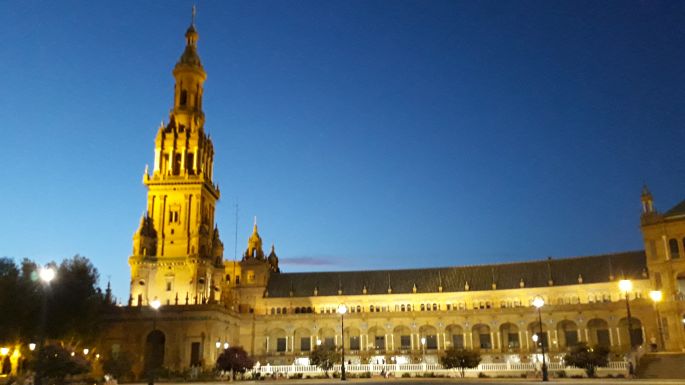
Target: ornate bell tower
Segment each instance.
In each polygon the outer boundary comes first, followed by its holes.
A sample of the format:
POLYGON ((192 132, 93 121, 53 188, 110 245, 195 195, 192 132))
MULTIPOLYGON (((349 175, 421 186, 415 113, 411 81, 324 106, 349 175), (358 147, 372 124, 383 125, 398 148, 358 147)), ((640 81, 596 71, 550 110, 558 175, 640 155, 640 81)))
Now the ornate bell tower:
POLYGON ((198 35, 193 22, 185 33, 186 43, 185 49, 173 71, 175 81, 173 105, 167 124, 162 123, 155 138, 154 165, 151 176, 147 167, 143 176, 143 182, 147 188, 147 209, 133 238, 133 251, 129 261, 131 269, 131 304, 144 305, 155 299, 170 304, 198 304, 215 301, 220 298, 223 263, 223 245, 214 221, 215 206, 220 196, 219 188, 213 183, 213 143, 204 130, 205 117, 202 110, 203 86, 206 76, 197 52, 198 35))

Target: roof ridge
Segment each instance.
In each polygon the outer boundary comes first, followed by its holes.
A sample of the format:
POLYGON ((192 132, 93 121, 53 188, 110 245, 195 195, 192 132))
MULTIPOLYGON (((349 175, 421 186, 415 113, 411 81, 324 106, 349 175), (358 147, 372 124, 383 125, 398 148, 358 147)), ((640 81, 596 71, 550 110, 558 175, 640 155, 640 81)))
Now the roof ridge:
MULTIPOLYGON (((425 271, 436 271, 446 269, 482 267, 494 267, 516 265, 524 265, 544 262, 548 262, 550 257, 546 257, 545 259, 540 259, 524 261, 516 261, 496 263, 472 264, 468 265, 450 266, 427 267, 392 269, 357 270, 318 271, 302 272, 282 272, 281 275, 289 275, 310 274, 314 273, 319 274, 329 274, 352 273, 369 272, 367 273, 382 272, 389 272, 414 271, 418 270, 425 271)), ((628 251, 607 253, 595 255, 564 257, 552 257, 552 261, 573 260, 592 258, 598 258, 640 253, 644 253, 644 250, 632 250, 628 251)))

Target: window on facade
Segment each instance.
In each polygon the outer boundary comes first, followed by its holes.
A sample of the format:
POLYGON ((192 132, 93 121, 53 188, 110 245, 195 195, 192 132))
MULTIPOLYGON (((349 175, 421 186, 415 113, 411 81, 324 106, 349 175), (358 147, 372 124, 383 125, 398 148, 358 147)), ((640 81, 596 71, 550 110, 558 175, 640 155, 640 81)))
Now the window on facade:
POLYGON ((609 330, 607 329, 599 329, 596 331, 597 337, 598 345, 608 347, 610 346, 610 341, 609 330))
POLYGON ((546 332, 540 333, 538 332, 534 334, 537 334, 539 338, 537 343, 539 347, 540 346, 544 346, 546 348, 548 348, 549 347, 548 342, 548 333, 546 332))
POLYGON ((571 331, 565 331, 565 334, 566 346, 569 347, 576 345, 578 342, 578 333, 575 329, 571 331))
POLYGON ((173 171, 172 171, 174 175, 178 175, 180 174, 181 162, 182 155, 180 154, 175 154, 174 158, 173 167, 173 171))
POLYGON ((172 281, 170 280, 169 279, 166 283, 166 290, 167 292, 171 292, 172 290, 172 281))
POLYGON ((188 97, 187 91, 186 90, 182 90, 180 95, 180 99, 179 102, 180 106, 186 106, 188 97))
POLYGON ((455 349, 463 349, 464 347, 464 336, 461 334, 456 334, 452 335, 452 343, 455 349))
POLYGON ((350 339, 350 350, 359 350, 360 348, 360 337, 358 336, 351 336, 350 339))
POLYGON ((374 309, 374 305, 370 305, 369 307, 369 311, 372 312, 374 312, 375 308, 374 309))
POLYGON ((357 313, 359 313, 363 310, 361 310, 361 306, 359 305, 357 305, 356 309, 357 313))
POLYGON ((169 215, 169 223, 178 223, 179 221, 179 210, 175 209, 174 210, 170 210, 169 215))
POLYGON ((381 350, 385 349, 385 340, 384 336, 375 336, 375 345, 374 345, 376 349, 381 350))
POLYGON ((491 349, 492 347, 491 335, 489 333, 485 333, 483 334, 479 334, 479 338, 480 348, 483 349, 491 349))
POLYGON ((425 306, 426 305, 422 304, 421 303, 420 308, 421 311, 425 311, 425 306))
POLYGON ((330 347, 334 347, 335 345, 335 341, 333 337, 326 337, 323 342, 326 346, 330 347))
POLYGON ((191 344, 191 348, 190 367, 199 365, 201 360, 200 353, 200 342, 192 342, 191 344))
POLYGON ((304 352, 306 351, 310 351, 311 349, 311 341, 310 337, 301 337, 300 346, 300 350, 304 352))
POLYGON ((438 309, 438 305, 434 303, 433 306, 433 311, 437 311, 438 309))
POLYGON ((427 335, 426 338, 426 348, 429 349, 437 349, 437 336, 435 335, 427 335))
POLYGON ((284 337, 280 337, 282 338, 277 338, 277 342, 276 347, 277 352, 285 352, 286 350, 286 338, 284 337))
POLYGON ((193 158, 194 154, 193 153, 189 153, 186 155, 185 168, 187 173, 191 175, 193 175, 194 172, 193 167, 193 158))
POLYGON ((251 270, 247 272, 247 282, 250 283, 254 283, 255 279, 255 275, 254 271, 251 271, 251 270))
POLYGON ((519 334, 517 333, 508 333, 508 348, 512 349, 516 349, 520 347, 519 334))
POLYGON ((404 304, 402 304, 401 306, 401 310, 403 313, 406 309, 404 304))
POLYGON ((676 239, 670 239, 669 242, 669 246, 671 257, 672 258, 674 259, 679 258, 679 252, 678 243, 676 239))
POLYGON ((401 336, 400 337, 400 343, 401 349, 411 349, 411 336, 409 335, 403 335, 401 336))
POLYGON ((446 310, 449 311, 451 310, 451 304, 446 304, 446 310))

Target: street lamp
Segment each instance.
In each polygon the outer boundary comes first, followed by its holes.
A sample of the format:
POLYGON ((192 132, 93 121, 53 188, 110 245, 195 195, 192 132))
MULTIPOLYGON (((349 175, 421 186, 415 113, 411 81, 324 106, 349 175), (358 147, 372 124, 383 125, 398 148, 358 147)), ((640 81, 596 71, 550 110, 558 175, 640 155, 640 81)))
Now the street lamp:
POLYGON ((653 302, 656 315, 657 319, 658 332, 659 336, 659 340, 661 347, 661 349, 665 349, 665 346, 663 336, 663 332, 660 314, 659 311, 658 304, 663 298, 662 291, 650 291, 649 295, 653 302))
POLYGON ((344 344, 344 316, 348 310, 345 304, 340 304, 337 309, 337 313, 341 315, 341 335, 342 339, 341 344, 342 350, 341 348, 342 356, 341 354, 342 359, 341 372, 341 381, 345 381, 346 379, 345 363, 344 344))
POLYGON ((39 274, 40 277, 42 281, 48 284, 55 278, 56 274, 56 272, 54 268, 50 267, 44 267, 40 269, 39 274))
POLYGON ((223 345, 224 349, 228 349, 229 347, 229 343, 227 342, 226 341, 223 345))
MULTIPOLYGON (((41 316, 38 330, 39 334, 38 342, 42 348, 45 341, 47 313, 48 311, 48 300, 47 298, 50 292, 50 284, 56 277, 56 270, 52 267, 47 265, 39 269, 38 273, 40 280, 44 283, 43 287, 43 291, 41 299, 41 316)), ((37 375, 35 381, 36 385, 42 385, 42 378, 37 375)))
POLYGON ((545 302, 543 298, 538 296, 533 299, 533 306, 537 308, 538 312, 539 324, 539 334, 540 344, 542 351, 542 361, 543 359, 542 368, 542 381, 548 381, 548 374, 546 362, 544 340, 542 337, 543 333, 541 313, 541 307, 544 306, 545 302))
POLYGON ((627 279, 619 280, 619 289, 625 293, 625 299, 627 315, 627 323, 629 340, 630 346, 631 351, 634 345, 632 324, 632 320, 629 301, 629 292, 632 290, 633 286, 631 281, 627 279))
POLYGON ((422 348, 422 360, 424 363, 426 362, 425 357, 425 351, 426 339, 425 337, 421 337, 420 341, 422 348))
MULTIPOLYGON (((153 332, 157 331, 156 330, 156 325, 157 313, 161 306, 161 301, 155 297, 149 304, 151 308, 155 311, 153 319, 153 332)), ((154 385, 155 377, 155 373, 157 369, 156 367, 154 368, 149 368, 150 373, 149 374, 149 378, 148 385, 154 385)), ((156 364, 156 357, 154 361, 154 364, 156 364)), ((156 353, 154 348, 151 350, 156 353)))
POLYGON ((29 349, 30 351, 34 351, 36 347, 36 343, 29 343, 29 349))
POLYGON ((216 349, 220 349, 221 347, 221 343, 218 339, 215 344, 216 349))

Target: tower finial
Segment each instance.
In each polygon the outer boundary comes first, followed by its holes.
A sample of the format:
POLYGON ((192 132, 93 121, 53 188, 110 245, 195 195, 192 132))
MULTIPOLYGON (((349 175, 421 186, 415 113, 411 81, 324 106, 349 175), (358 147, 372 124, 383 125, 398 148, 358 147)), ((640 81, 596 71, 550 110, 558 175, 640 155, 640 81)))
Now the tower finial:
POLYGON ((196 6, 197 5, 193 4, 192 9, 192 14, 191 25, 194 26, 195 26, 196 10, 196 6))

